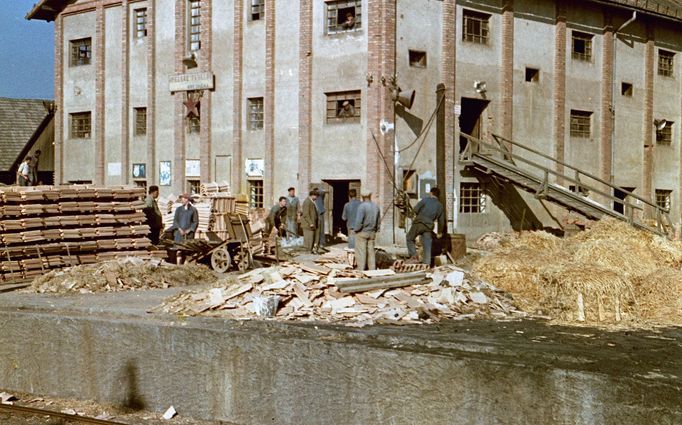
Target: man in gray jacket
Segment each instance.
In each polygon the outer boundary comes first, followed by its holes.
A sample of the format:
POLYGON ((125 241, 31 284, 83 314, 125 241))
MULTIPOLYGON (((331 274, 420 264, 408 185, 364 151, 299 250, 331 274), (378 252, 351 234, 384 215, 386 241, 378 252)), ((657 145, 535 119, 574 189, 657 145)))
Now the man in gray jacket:
POLYGON ((411 259, 418 261, 416 253, 416 237, 421 236, 423 246, 424 256, 421 263, 431 264, 431 251, 432 239, 431 235, 435 227, 435 222, 438 222, 438 231, 441 235, 445 230, 445 220, 444 209, 438 198, 440 193, 438 187, 433 187, 428 195, 423 199, 418 202, 414 209, 416 215, 408 232, 406 238, 408 252, 411 259))
POLYGON ((365 270, 366 265, 369 270, 376 270, 375 247, 375 238, 380 226, 380 210, 378 206, 371 201, 372 192, 363 190, 362 195, 363 202, 358 206, 355 216, 353 229, 355 232, 355 253, 357 261, 357 269, 361 271, 365 270))
POLYGON ((356 197, 357 193, 356 189, 349 189, 349 201, 344 206, 342 214, 342 220, 346 222, 346 225, 348 233, 348 248, 355 249, 355 233, 353 227, 355 223, 355 219, 356 213, 358 208, 361 203, 356 197))
POLYGON ((198 211, 190 204, 190 196, 187 192, 181 195, 182 205, 177 208, 174 215, 173 227, 174 233, 174 238, 175 242, 180 242, 186 239, 193 239, 198 226, 198 211))

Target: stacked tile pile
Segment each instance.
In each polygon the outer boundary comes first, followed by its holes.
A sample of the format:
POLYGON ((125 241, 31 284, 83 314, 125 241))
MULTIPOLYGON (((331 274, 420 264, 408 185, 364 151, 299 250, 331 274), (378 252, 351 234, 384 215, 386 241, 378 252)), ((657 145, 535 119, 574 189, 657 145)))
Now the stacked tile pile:
POLYGON ((144 213, 143 188, 119 187, 65 186, 43 186, 39 187, 11 187, 0 189, 0 282, 31 278, 42 274, 49 270, 81 264, 88 264, 124 256, 138 256, 149 257, 147 249, 151 244, 147 237, 149 230, 144 213))

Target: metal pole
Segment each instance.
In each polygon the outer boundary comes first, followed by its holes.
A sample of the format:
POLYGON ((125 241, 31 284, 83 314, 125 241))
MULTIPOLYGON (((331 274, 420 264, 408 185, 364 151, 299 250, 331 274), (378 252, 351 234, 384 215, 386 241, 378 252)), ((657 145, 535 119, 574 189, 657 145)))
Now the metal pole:
MULTIPOLYGON (((436 90, 437 98, 436 100, 438 108, 436 119, 436 164, 437 168, 436 177, 437 186, 440 190, 439 200, 444 208, 444 214, 447 218, 446 185, 446 162, 445 139, 445 84, 439 83, 436 90)), ((438 229, 441 234, 447 234, 447 224, 445 229, 438 229)))

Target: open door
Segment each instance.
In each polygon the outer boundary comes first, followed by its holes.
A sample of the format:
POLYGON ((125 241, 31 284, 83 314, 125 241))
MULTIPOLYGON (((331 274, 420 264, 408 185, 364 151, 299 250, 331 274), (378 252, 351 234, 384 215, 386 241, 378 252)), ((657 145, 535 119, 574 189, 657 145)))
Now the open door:
MULTIPOLYGON (((460 131, 471 136, 479 139, 481 138, 482 120, 482 116, 489 103, 489 100, 463 97, 461 100, 461 114, 459 119, 460 127, 460 131)), ((460 153, 463 152, 467 144, 467 139, 463 137, 460 137, 460 153)))

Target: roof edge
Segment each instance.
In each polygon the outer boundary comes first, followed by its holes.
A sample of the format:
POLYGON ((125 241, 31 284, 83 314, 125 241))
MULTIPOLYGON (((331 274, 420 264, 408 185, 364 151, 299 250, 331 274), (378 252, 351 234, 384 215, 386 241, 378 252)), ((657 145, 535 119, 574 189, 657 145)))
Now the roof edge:
POLYGON ((40 0, 25 16, 25 20, 43 20, 49 22, 54 21, 59 14, 72 2, 68 0, 40 0))

